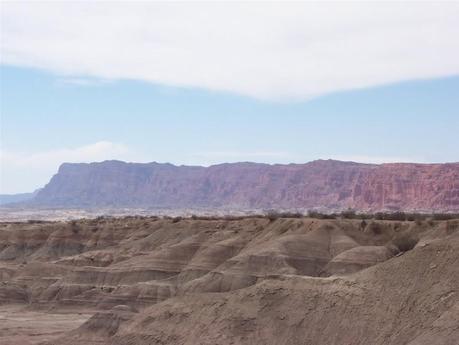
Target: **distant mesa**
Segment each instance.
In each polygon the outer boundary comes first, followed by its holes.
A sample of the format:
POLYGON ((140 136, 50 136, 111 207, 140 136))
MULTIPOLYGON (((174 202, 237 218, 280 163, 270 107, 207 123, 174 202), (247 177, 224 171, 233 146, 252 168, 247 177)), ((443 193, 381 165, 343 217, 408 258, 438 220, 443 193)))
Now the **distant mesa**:
POLYGON ((459 163, 432 164, 395 163, 378 165, 330 160, 319 160, 303 164, 274 165, 255 163, 227 163, 208 167, 194 166, 179 166, 157 163, 128 163, 120 161, 106 161, 98 163, 64 163, 50 181, 28 204, 33 206, 66 207, 204 208, 247 209, 307 209, 318 208, 334 210, 350 208, 363 211, 396 210, 454 212, 459 211, 459 163))

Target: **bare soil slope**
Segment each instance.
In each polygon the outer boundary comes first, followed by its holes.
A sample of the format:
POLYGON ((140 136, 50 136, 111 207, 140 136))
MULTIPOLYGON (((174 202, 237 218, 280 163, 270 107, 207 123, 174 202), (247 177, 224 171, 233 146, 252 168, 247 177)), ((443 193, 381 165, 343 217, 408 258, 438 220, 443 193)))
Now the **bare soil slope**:
POLYGON ((77 311, 96 310, 95 314, 80 326, 61 337, 49 338, 46 344, 140 344, 315 344, 407 344, 411 345, 454 344, 459 337, 459 220, 411 222, 339 219, 335 220, 321 220, 310 218, 166 219, 131 217, 120 219, 103 219, 48 223, 4 223, 0 225, 0 305, 22 304, 43 312, 73 309, 77 311))

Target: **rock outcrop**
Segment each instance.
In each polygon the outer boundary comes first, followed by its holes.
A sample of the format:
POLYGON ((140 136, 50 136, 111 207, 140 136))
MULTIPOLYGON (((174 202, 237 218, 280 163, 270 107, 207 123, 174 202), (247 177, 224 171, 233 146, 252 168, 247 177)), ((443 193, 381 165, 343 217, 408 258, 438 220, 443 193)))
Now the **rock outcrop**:
POLYGON ((58 172, 33 200, 32 204, 36 206, 65 207, 137 207, 230 209, 307 209, 318 208, 336 210, 351 208, 364 211, 395 210, 440 211, 459 211, 459 163, 443 164, 388 164, 376 165, 324 160, 303 164, 274 165, 251 163, 222 164, 208 167, 187 166, 153 163, 143 164, 114 161, 86 164, 63 164, 58 172))

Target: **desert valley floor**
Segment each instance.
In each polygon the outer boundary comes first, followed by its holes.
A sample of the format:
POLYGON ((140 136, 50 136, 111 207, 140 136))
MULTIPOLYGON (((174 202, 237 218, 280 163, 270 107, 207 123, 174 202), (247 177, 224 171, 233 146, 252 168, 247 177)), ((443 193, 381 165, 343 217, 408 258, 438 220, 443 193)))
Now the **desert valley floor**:
POLYGON ((456 345, 459 335, 459 220, 384 221, 380 220, 250 217, 232 218, 186 218, 127 217, 123 218, 103 218, 63 222, 0 223, 0 344, 83 345, 211 344, 334 345, 456 345))

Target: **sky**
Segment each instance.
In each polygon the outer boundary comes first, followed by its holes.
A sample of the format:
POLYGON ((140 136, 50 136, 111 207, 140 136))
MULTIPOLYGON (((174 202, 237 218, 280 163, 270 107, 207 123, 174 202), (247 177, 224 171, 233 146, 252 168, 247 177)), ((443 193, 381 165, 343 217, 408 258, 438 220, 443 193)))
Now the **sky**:
POLYGON ((459 3, 378 2, 276 3, 129 3, 10 2, 1 4, 0 45, 0 193, 30 192, 45 185, 63 162, 88 162, 115 159, 138 162, 171 162, 175 164, 204 165, 241 161, 276 163, 302 163, 317 159, 335 159, 377 163, 392 162, 459 162, 459 3))

